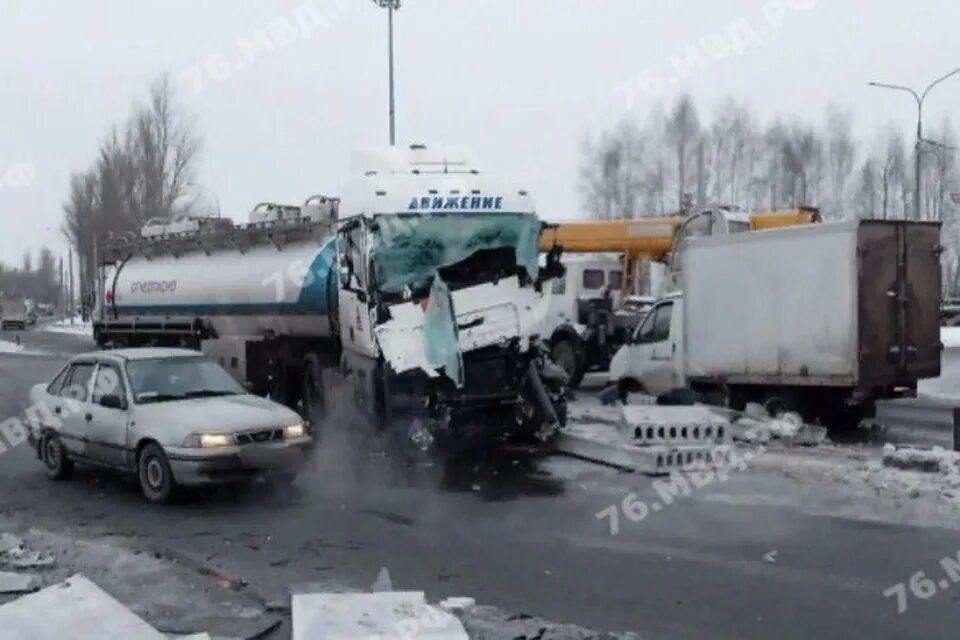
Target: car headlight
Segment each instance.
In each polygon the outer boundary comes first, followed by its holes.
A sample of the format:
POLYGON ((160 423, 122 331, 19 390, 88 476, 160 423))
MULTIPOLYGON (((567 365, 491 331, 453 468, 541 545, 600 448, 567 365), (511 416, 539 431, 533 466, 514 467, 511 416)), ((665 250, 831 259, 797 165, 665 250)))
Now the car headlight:
POLYGON ((233 444, 232 436, 225 434, 191 434, 184 440, 183 447, 202 448, 207 448, 226 447, 233 444))
POLYGON ((287 439, 301 438, 307 433, 303 423, 298 423, 284 427, 284 438, 287 439))

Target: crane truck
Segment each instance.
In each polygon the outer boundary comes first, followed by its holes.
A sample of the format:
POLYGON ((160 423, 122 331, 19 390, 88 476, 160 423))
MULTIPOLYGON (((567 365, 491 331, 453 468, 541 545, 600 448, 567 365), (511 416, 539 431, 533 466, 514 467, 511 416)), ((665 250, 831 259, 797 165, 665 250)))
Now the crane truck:
POLYGON ((554 224, 541 238, 541 250, 547 252, 557 245, 563 248, 566 275, 554 280, 552 298, 543 335, 551 352, 551 358, 567 372, 571 386, 577 386, 587 371, 607 369, 611 359, 649 309, 655 298, 633 295, 639 293, 641 260, 664 263, 666 267, 665 287, 672 289, 682 266, 683 247, 688 237, 721 235, 814 223, 821 219, 818 210, 810 206, 786 211, 743 213, 720 206, 689 211, 685 215, 644 217, 635 219, 565 222, 554 224))
POLYGON ((138 237, 115 238, 104 244, 100 309, 93 331, 99 346, 184 346, 200 350, 217 359, 254 392, 272 396, 316 419, 327 404, 325 380, 334 370, 347 384, 356 407, 375 424, 402 428, 425 447, 438 440, 455 440, 482 425, 485 436, 515 432, 546 437, 565 422, 565 374, 550 362, 537 333, 546 312, 550 278, 563 274, 556 250, 542 267, 537 260, 542 227, 530 195, 523 187, 484 174, 461 155, 414 146, 409 149, 391 148, 358 154, 354 161, 355 178, 339 198, 315 196, 301 206, 259 205, 246 225, 218 218, 146 225, 138 237))

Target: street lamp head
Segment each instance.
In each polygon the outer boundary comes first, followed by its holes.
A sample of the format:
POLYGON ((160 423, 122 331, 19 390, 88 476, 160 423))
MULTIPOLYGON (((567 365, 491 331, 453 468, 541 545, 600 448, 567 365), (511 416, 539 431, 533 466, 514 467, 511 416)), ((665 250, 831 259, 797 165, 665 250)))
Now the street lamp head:
POLYGON ((400 8, 401 0, 372 0, 381 8, 387 8, 397 10, 400 8))

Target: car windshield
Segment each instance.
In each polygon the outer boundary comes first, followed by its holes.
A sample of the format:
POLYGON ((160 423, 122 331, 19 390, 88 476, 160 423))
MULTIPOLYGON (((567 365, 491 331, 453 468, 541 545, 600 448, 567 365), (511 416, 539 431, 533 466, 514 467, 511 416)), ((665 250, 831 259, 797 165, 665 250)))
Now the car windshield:
POLYGON ((215 362, 203 357, 180 357, 178 358, 161 358, 133 361, 127 364, 127 372, 136 402, 141 404, 208 396, 235 395, 246 392, 240 384, 215 362))
POLYGON ((534 214, 498 213, 492 214, 441 214, 410 216, 394 215, 377 217, 373 232, 372 257, 376 280, 381 291, 397 294, 407 287, 414 291, 427 289, 438 269, 443 269, 443 277, 454 289, 482 280, 510 275, 521 269, 532 279, 537 276, 540 222, 534 214))

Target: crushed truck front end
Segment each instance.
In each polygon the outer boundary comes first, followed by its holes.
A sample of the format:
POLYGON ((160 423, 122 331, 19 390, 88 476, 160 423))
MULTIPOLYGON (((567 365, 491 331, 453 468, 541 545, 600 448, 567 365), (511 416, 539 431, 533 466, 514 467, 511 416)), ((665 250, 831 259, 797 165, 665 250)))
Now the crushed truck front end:
POLYGON ((546 358, 538 333, 547 311, 549 290, 544 281, 563 272, 555 256, 546 267, 539 267, 539 243, 542 226, 526 192, 489 179, 475 171, 448 161, 441 167, 431 164, 418 149, 406 159, 375 172, 366 171, 356 199, 344 198, 359 213, 341 221, 338 244, 340 272, 340 333, 348 370, 364 380, 358 383, 384 424, 406 430, 424 445, 445 437, 461 440, 467 431, 497 436, 516 431, 547 437, 565 421, 565 375, 546 358))

